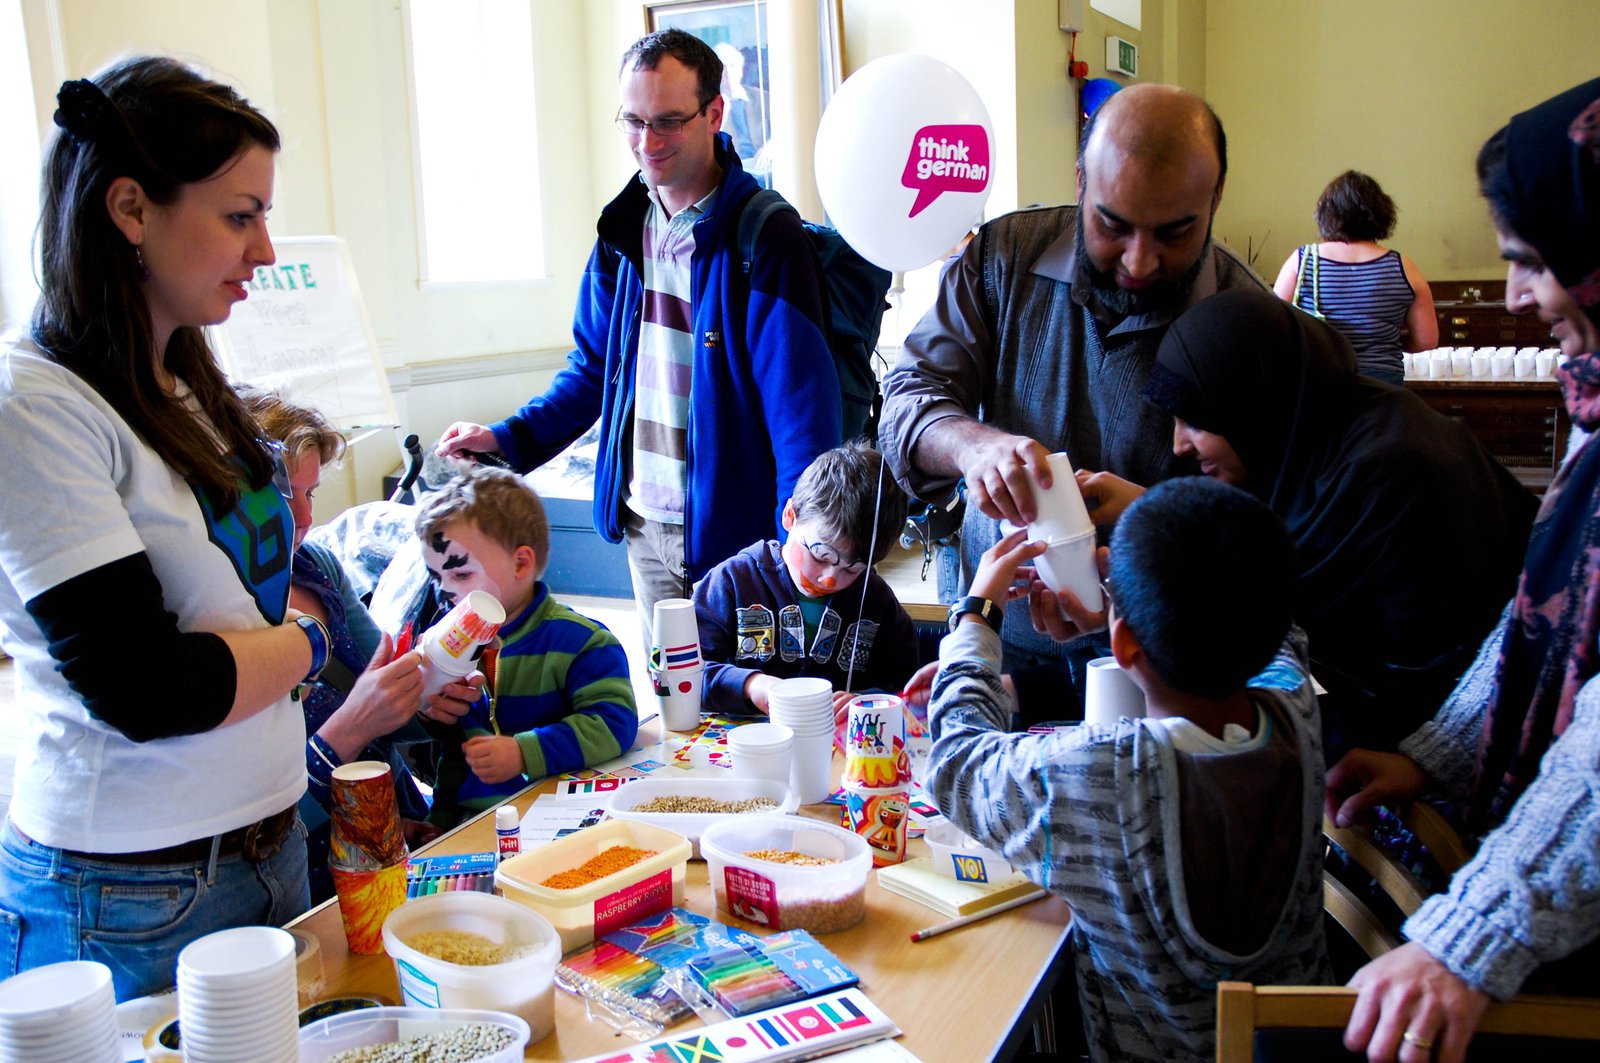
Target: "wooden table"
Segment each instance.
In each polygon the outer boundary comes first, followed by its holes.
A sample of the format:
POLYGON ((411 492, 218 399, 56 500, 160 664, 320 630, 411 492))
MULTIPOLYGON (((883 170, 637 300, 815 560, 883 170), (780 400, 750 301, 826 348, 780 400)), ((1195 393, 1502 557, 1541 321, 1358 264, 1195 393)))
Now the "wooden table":
MULTIPOLYGON (((866 919, 853 930, 819 936, 819 940, 859 974, 862 991, 905 1031, 901 1043, 926 1063, 964 1063, 1009 1057, 1028 1035, 1065 961, 1070 909, 1055 895, 962 929, 912 944, 910 933, 944 920, 937 912, 880 888, 874 872, 869 876, 866 919)), ((336 901, 328 901, 290 924, 319 938, 324 967, 325 997, 355 994, 374 995, 401 1003, 393 964, 387 955, 358 956, 348 951, 336 901)), ((634 1044, 598 1022, 590 1023, 578 998, 556 990, 556 1031, 528 1048, 527 1060, 573 1060, 634 1044)), ((418 855, 494 850, 496 843, 492 814, 486 812, 420 850, 418 855)), ((761 933, 761 928, 717 912, 703 861, 688 863, 686 908, 761 933)), ((512 800, 521 814, 538 793, 553 791, 553 782, 532 786, 512 800)), ((839 810, 833 805, 804 806, 802 813, 837 823, 839 810)), ((910 844, 912 856, 927 854, 927 845, 919 839, 910 844)))

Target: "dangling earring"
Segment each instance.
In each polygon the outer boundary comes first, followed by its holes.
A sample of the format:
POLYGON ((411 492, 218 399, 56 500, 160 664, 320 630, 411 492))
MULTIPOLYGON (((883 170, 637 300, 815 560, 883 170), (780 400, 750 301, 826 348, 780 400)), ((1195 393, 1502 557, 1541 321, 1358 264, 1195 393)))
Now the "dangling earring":
POLYGON ((137 265, 141 280, 146 281, 150 280, 150 272, 143 262, 141 250, 139 245, 132 245, 135 255, 137 265))

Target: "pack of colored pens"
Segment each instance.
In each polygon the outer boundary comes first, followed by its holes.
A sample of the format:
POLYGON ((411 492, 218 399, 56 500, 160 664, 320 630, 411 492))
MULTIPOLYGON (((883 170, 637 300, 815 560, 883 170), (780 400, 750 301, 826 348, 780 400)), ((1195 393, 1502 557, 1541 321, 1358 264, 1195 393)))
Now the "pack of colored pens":
POLYGON ((494 891, 494 875, 498 862, 498 853, 485 852, 413 858, 407 864, 407 899, 436 893, 462 890, 490 893, 494 891))
POLYGON ((805 931, 794 931, 760 938, 746 937, 687 961, 685 968, 694 981, 729 1016, 745 1015, 856 984, 858 977, 805 931))

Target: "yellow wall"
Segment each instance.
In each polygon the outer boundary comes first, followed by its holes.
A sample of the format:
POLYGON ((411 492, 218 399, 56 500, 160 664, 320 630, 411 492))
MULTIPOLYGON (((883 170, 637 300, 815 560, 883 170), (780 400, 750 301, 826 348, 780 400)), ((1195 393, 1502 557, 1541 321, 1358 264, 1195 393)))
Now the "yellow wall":
POLYGON ((1241 253, 1251 241, 1262 251, 1255 268, 1270 281, 1294 246, 1317 239, 1311 211, 1325 183, 1344 169, 1359 169, 1374 176, 1396 200, 1401 216, 1392 244, 1414 259, 1429 279, 1493 278, 1504 274, 1475 184, 1472 161, 1481 142, 1516 112, 1600 72, 1600 6, 1593 0, 1340 0, 1208 0, 1205 57, 1206 91, 1229 133, 1230 176, 1215 231, 1241 253))

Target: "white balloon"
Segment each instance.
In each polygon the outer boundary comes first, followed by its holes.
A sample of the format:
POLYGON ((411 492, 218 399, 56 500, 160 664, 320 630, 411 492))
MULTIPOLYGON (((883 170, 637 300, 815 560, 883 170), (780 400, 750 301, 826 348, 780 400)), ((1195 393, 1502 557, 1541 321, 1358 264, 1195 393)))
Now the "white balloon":
POLYGON ((922 267, 949 251, 980 219, 992 184, 992 128, 985 106, 968 81, 949 65, 925 55, 895 54, 873 61, 852 74, 835 93, 819 124, 815 153, 818 190, 830 221, 858 253, 886 270, 900 272, 922 267))

